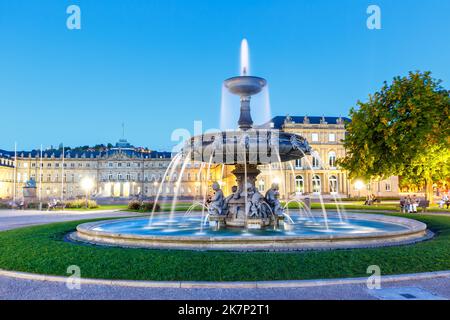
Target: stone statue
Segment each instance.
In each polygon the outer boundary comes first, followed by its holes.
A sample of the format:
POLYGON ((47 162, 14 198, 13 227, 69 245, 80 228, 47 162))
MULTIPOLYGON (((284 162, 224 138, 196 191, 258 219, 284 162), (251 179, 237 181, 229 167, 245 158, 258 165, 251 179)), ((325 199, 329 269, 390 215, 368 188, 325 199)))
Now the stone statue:
POLYGON ((264 196, 254 187, 253 186, 253 191, 250 202, 251 202, 250 209, 250 217, 263 217, 262 206, 264 200, 264 196))
POLYGON ((273 183, 271 187, 267 192, 265 196, 265 200, 269 205, 271 208, 273 213, 277 215, 282 215, 284 211, 282 207, 281 206, 279 199, 279 187, 277 183, 273 183))
POLYGON ((292 117, 288 114, 289 115, 286 115, 284 123, 286 124, 290 124, 293 123, 292 117))
POLYGON ((224 207, 226 207, 231 199, 239 199, 240 197, 237 186, 233 186, 232 189, 232 193, 228 196, 225 198, 224 203, 224 207))
POLYGON ((224 196, 223 192, 220 187, 219 183, 215 182, 214 182, 212 186, 212 188, 215 192, 214 196, 212 197, 210 201, 209 210, 210 214, 217 215, 221 215, 223 211, 224 205, 224 196))

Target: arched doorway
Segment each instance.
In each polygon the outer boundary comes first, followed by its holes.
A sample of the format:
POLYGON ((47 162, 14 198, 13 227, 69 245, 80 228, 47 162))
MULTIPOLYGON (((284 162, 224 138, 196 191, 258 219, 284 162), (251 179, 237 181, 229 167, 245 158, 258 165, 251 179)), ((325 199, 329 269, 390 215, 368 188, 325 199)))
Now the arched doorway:
POLYGON ((338 192, 338 182, 337 177, 333 175, 329 177, 329 189, 331 194, 337 194, 338 192))

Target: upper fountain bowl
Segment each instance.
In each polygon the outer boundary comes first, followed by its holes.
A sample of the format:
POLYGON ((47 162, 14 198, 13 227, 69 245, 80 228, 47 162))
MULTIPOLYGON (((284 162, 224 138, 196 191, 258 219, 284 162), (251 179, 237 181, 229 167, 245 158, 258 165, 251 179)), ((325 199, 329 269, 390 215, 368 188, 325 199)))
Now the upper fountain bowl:
POLYGON ((236 95, 243 96, 250 96, 254 95, 258 93, 267 85, 267 81, 263 78, 252 76, 239 76, 233 77, 228 79, 224 81, 225 87, 232 93, 236 95))

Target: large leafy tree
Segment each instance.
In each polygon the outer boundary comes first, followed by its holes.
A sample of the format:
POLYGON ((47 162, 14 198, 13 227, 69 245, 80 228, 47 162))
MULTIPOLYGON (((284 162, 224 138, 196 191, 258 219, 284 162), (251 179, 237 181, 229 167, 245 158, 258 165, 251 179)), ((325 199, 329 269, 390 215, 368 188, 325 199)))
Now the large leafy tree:
POLYGON ((370 96, 367 102, 357 101, 358 108, 352 108, 349 113, 353 121, 347 125, 347 134, 344 143, 347 152, 346 157, 340 161, 341 166, 349 171, 351 178, 362 178, 366 179, 381 178, 399 174, 406 181, 426 188, 427 199, 431 199, 433 182, 443 181, 449 176, 450 168, 450 92, 442 87, 441 81, 432 78, 431 72, 410 72, 407 76, 394 78, 391 84, 385 82, 381 90, 370 96))

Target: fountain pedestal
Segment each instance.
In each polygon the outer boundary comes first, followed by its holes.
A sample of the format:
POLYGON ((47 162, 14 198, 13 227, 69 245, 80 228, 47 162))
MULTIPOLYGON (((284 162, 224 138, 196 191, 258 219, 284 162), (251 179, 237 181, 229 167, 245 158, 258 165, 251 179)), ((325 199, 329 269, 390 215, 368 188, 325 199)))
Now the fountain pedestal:
POLYGON ((255 185, 256 180, 257 176, 262 172, 258 169, 256 164, 236 164, 235 168, 232 172, 236 179, 236 182, 238 186, 238 190, 245 195, 246 189, 245 183, 252 184, 250 185, 255 185))
POLYGON ((252 217, 252 205, 256 205, 251 201, 254 201, 254 194, 257 193, 260 198, 259 206, 264 206, 265 201, 262 199, 263 197, 257 190, 253 189, 251 194, 249 194, 249 188, 254 188, 257 176, 261 173, 256 164, 237 164, 232 172, 236 178, 237 190, 228 201, 227 206, 225 222, 227 226, 254 229, 260 229, 273 224, 274 220, 273 215, 268 213, 268 207, 264 207, 267 211, 258 210, 256 215, 252 217))

